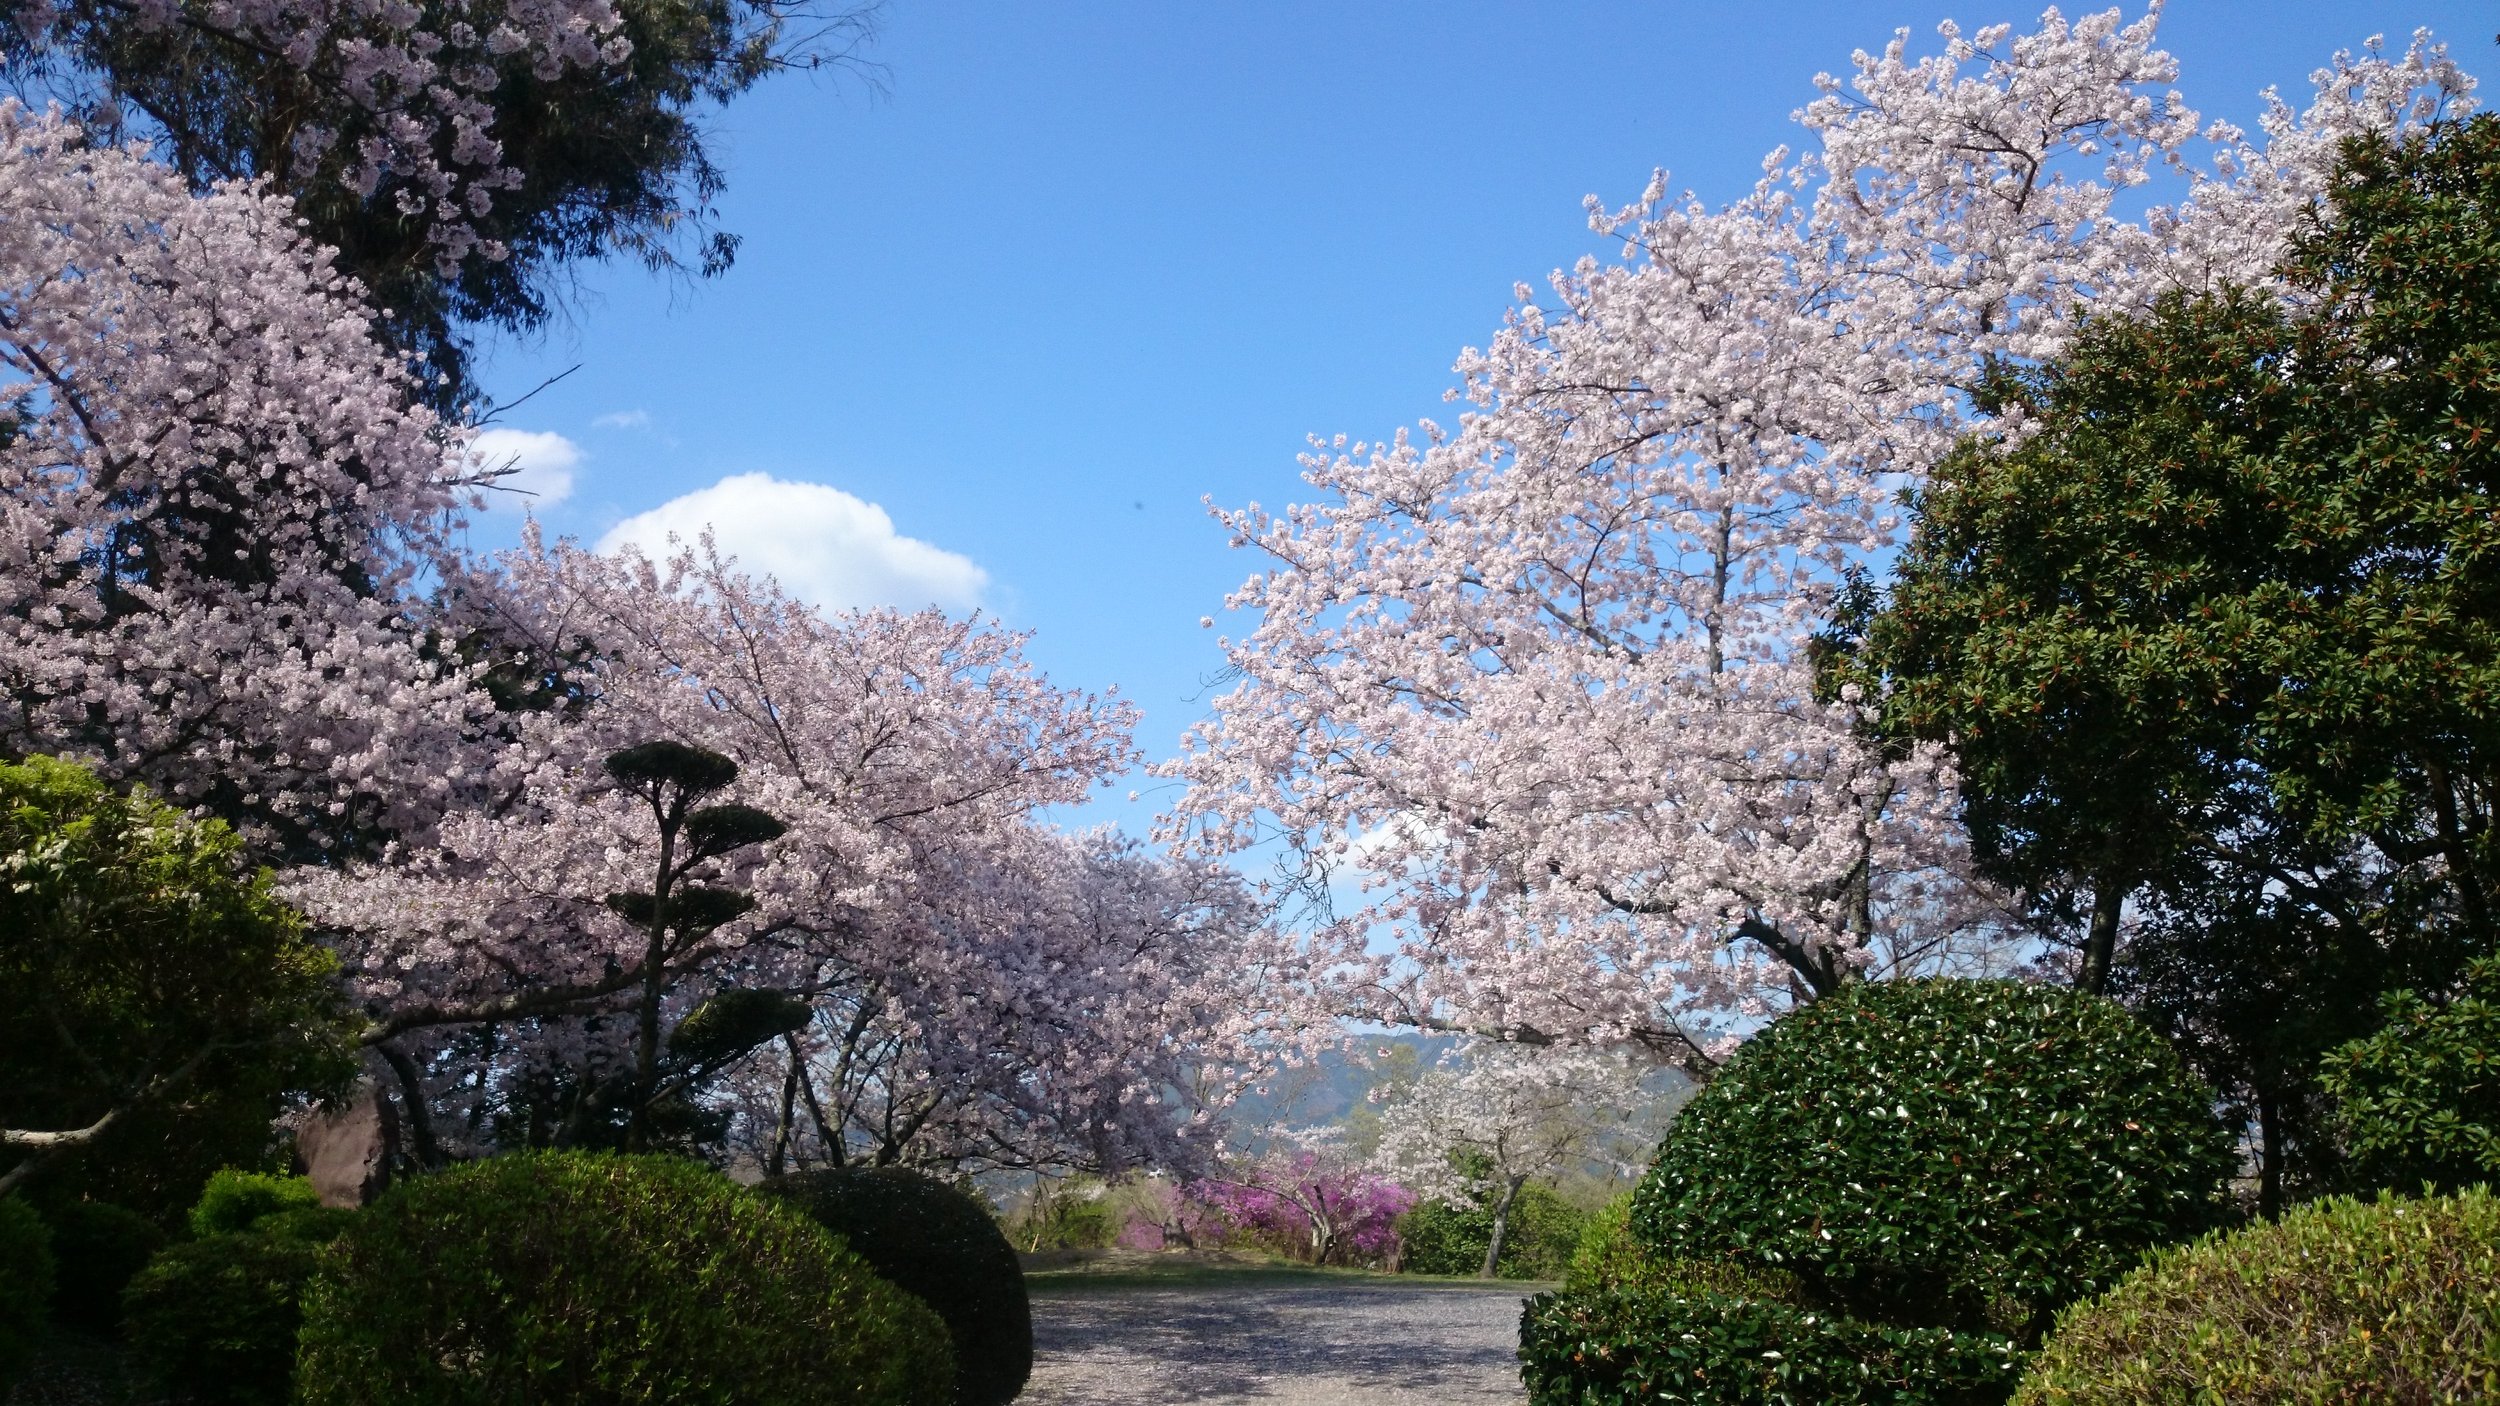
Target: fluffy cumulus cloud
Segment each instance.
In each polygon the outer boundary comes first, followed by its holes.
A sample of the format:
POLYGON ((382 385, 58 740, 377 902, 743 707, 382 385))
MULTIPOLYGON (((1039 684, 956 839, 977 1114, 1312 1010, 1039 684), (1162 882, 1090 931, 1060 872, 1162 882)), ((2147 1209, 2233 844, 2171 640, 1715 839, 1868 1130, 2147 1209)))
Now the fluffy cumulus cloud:
POLYGON ((778 479, 760 472, 731 476, 619 523, 600 540, 602 552, 630 544, 655 558, 667 554, 671 535, 690 544, 709 528, 721 550, 754 574, 770 575, 794 595, 831 610, 880 605, 914 608, 931 605, 962 611, 979 605, 989 578, 971 559, 897 532, 890 516, 879 506, 827 485, 778 479))
POLYGON ((471 442, 468 453, 471 471, 506 472, 484 493, 489 511, 543 510, 570 497, 582 454, 578 446, 561 434, 498 427, 483 430, 471 442))

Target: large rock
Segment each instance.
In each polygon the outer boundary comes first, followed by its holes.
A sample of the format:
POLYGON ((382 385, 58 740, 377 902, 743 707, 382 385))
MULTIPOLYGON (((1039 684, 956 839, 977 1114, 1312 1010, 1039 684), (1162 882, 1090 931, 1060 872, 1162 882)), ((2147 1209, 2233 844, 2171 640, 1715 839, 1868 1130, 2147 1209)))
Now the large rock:
POLYGON ((376 1086, 362 1085, 344 1104, 320 1107, 304 1120, 296 1132, 296 1154, 324 1206, 355 1208, 367 1204, 386 1190, 399 1139, 395 1108, 376 1086))

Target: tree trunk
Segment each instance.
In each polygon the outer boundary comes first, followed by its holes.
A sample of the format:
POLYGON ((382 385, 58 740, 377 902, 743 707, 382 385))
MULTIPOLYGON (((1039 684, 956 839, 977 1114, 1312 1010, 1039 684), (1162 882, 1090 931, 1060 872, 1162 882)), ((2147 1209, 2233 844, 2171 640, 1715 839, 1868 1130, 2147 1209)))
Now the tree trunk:
POLYGON ((2095 994, 2104 992, 2113 961, 2120 917, 2128 886, 2111 872, 2096 879, 2093 908, 2084 953, 2082 969, 2077 982, 2078 989, 2095 994))
POLYGON ((800 1071, 799 1059, 794 1049, 789 1058, 779 1104, 774 1133, 767 1157, 765 1170, 768 1177, 779 1177, 784 1171, 795 1109, 800 1071))
POLYGON ((1507 1217, 1526 1179, 1524 1174, 1510 1178, 1494 1208, 1488 1250, 1478 1278, 1490 1279, 1496 1278, 1499 1258, 1506 1237, 1507 1217))
POLYGON ((2259 1209, 2262 1217, 2269 1222, 2279 1218, 2282 1210, 2282 1162, 2283 1158, 2281 1116, 2277 1095, 2270 1089, 2260 1089, 2258 1098, 2260 1197, 2259 1209))
POLYGON ((661 816, 658 860, 645 961, 644 979, 639 1004, 633 1103, 627 1128, 626 1151, 645 1151, 648 1134, 648 1106, 656 1089, 662 1000, 666 990, 666 938, 677 820, 683 815, 682 799, 673 813, 661 816))

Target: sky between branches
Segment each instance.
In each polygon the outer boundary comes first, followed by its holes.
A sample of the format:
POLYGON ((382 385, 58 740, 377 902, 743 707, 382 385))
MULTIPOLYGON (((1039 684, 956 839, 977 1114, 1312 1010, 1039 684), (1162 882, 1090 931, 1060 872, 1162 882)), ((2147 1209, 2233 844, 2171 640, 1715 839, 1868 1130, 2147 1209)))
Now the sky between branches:
MULTIPOLYGON (((673 286, 629 265, 588 270, 569 321, 541 339, 492 345, 485 388, 506 401, 573 365, 580 369, 505 415, 486 450, 526 464, 541 522, 591 543, 717 524, 725 547, 818 601, 979 608, 1035 635, 1030 655, 1062 685, 1118 689, 1143 707, 1142 749, 1160 757, 1204 710, 1221 657, 1200 621, 1254 567, 1200 505, 1294 501, 1305 434, 1376 436, 1442 410, 1454 356, 1490 339, 1517 284, 1610 246, 1587 230, 1581 197, 1630 202, 1658 166, 1715 205, 1750 188, 1764 152, 1802 137, 1789 115, 1815 95, 1811 80, 1907 25, 1920 52, 1940 19, 2030 26, 2037 2, 1656 3, 1100 4, 1064 8, 980 0, 892 0, 871 56, 886 67, 881 93, 853 77, 772 81, 718 118, 732 184, 720 212, 745 247, 724 280, 673 286)), ((2497 73, 2488 7, 2470 0, 2173 0, 2161 26, 2188 101, 2205 115, 2251 124, 2266 85, 2305 103, 2308 74, 2335 50, 2429 26, 2470 72, 2497 73)), ((1138 832, 1166 796, 1153 786, 1100 808, 1138 832)), ((520 514, 501 510, 471 530, 481 548, 514 539, 520 514)))

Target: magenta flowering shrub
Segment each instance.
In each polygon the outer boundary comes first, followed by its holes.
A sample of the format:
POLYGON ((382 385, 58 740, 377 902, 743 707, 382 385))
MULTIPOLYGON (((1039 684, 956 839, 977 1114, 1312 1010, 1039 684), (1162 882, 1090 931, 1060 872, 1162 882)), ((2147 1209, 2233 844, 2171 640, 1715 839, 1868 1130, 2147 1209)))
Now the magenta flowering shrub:
POLYGON ((1320 1265, 1393 1262, 1398 1246, 1394 1221, 1420 1198, 1395 1182, 1313 1152, 1270 1158, 1186 1185, 1175 1221, 1191 1243, 1199 1245, 1250 1245, 1320 1265))

